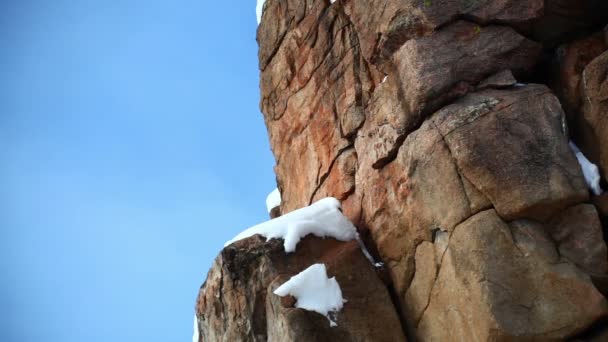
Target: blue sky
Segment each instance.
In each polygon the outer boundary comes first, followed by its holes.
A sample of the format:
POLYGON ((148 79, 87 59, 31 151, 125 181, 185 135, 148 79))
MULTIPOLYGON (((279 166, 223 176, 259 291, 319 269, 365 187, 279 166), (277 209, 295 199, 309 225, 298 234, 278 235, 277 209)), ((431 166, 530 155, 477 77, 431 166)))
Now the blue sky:
POLYGON ((0 341, 54 341, 178 341, 191 339, 193 308, 197 292, 211 264, 224 242, 246 227, 266 219, 265 195, 274 188, 273 160, 259 106, 255 1, 216 1, 200 0, 146 1, 23 0, 0 2, 0 249, 0 341))

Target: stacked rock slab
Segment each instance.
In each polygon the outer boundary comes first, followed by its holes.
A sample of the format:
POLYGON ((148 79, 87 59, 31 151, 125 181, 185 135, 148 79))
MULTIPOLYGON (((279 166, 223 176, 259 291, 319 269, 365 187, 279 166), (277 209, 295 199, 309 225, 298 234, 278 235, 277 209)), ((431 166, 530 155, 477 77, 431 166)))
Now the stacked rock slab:
POLYGON ((349 244, 311 238, 306 248, 285 260, 273 249, 276 242, 247 241, 227 247, 217 259, 200 294, 197 309, 202 340, 249 340, 314 341, 323 339, 369 341, 403 341, 402 327, 412 341, 533 341, 564 340, 590 335, 608 315, 608 254, 602 231, 608 231, 608 196, 591 196, 577 160, 567 144, 573 139, 590 160, 599 165, 605 189, 608 173, 608 34, 603 28, 608 22, 608 2, 592 0, 336 0, 267 0, 258 35, 261 82, 261 106, 276 161, 277 182, 282 196, 281 213, 286 213, 330 195, 341 200, 344 212, 371 241, 389 276, 385 286, 355 250, 346 253, 359 261, 327 268, 341 282, 361 287, 347 299, 355 302, 336 331, 328 328, 324 317, 292 308, 270 293, 278 284, 320 258, 339 265, 349 244), (364 293, 383 293, 368 304, 370 313, 360 312, 364 293), (230 264, 227 257, 251 260, 230 264), (347 280, 365 273, 359 281, 347 280), (237 274, 246 268, 247 276, 237 274))

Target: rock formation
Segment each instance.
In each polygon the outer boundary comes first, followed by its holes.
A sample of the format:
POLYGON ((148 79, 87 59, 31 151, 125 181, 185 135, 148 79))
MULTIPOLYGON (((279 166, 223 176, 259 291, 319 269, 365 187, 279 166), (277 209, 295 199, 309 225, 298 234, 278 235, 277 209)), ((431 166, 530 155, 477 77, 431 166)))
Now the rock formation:
POLYGON ((568 144, 571 139, 599 169, 603 189, 608 186, 608 2, 596 0, 267 0, 257 35, 261 76, 261 106, 276 162, 275 170, 282 200, 279 213, 284 214, 329 196, 341 200, 343 212, 355 225, 374 256, 385 264, 380 270, 369 263, 355 243, 307 237, 293 254, 285 254, 279 241, 251 237, 228 246, 220 253, 199 293, 196 309, 200 341, 401 341, 539 341, 569 340, 600 341, 608 337, 608 256, 605 238, 608 231, 608 196, 590 194, 580 165, 568 144), (293 301, 273 295, 272 291, 290 277, 318 261, 326 264, 329 275, 337 278, 348 301, 337 317, 338 327, 329 327, 324 316, 293 307, 293 301))

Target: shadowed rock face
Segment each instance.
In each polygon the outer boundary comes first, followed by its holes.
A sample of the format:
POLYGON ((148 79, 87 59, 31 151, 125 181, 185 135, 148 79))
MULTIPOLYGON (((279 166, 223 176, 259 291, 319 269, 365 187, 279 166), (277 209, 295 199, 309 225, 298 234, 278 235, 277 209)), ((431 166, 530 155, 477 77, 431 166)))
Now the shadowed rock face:
POLYGON ((365 258, 356 242, 339 242, 335 240, 309 237, 300 242, 295 253, 286 255, 280 240, 266 242, 258 235, 227 246, 216 259, 205 283, 201 288, 196 309, 202 341, 398 341, 405 339, 398 317, 387 290, 369 261, 365 258), (291 277, 315 263, 325 263, 330 277, 335 276, 347 301, 341 311, 336 314, 337 327, 330 327, 327 318, 317 313, 294 308, 295 301, 274 295, 273 291, 291 277))
POLYGON ((342 201, 343 212, 369 240, 370 248, 385 264, 385 271, 377 273, 354 244, 307 237, 294 254, 285 256, 278 241, 263 242, 255 237, 226 247, 216 260, 198 297, 197 312, 202 341, 338 341, 402 341, 407 337, 421 341, 535 341, 600 338, 608 333, 600 328, 608 314, 608 254, 604 239, 608 230, 608 196, 590 196, 580 165, 567 144, 573 139, 587 157, 600 167, 604 189, 608 175, 608 51, 608 2, 592 0, 336 0, 267 0, 258 36, 261 79, 261 106, 276 162, 275 169, 283 203, 277 213, 287 213, 329 195, 342 201), (272 290, 308 265, 326 262, 330 276, 335 274, 349 302, 338 316, 338 328, 330 328, 324 316, 293 308, 293 300, 272 296, 272 290))

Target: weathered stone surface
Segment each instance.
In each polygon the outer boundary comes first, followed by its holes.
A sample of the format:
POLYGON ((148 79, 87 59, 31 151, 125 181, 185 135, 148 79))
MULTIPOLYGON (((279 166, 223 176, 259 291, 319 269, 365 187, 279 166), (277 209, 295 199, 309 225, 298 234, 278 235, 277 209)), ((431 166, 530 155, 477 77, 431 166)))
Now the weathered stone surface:
POLYGON ((202 341, 401 341, 405 340, 398 317, 387 290, 376 274, 374 268, 361 252, 356 242, 347 243, 313 237, 308 237, 301 241, 296 252, 286 255, 279 239, 266 242, 258 236, 237 242, 225 248, 214 262, 207 279, 200 292, 196 307, 202 341), (337 315, 338 327, 330 327, 327 318, 317 313, 291 307, 271 292, 291 277, 314 263, 325 263, 330 277, 335 276, 342 289, 343 297, 348 301, 337 315))
POLYGON ((277 207, 272 208, 269 214, 269 215, 271 219, 281 216, 280 207, 281 206, 277 206, 277 207))
MULTIPOLYGON (((325 317, 303 310, 292 308, 286 308, 278 303, 276 296, 267 297, 267 310, 270 322, 276 319, 279 323, 274 323, 269 330, 268 341, 405 341, 404 336, 394 308, 391 304, 387 290, 377 277, 368 260, 363 257, 356 244, 352 243, 348 247, 337 250, 330 256, 324 259, 331 274, 335 276, 341 287, 344 297, 348 300, 343 309, 338 315, 338 327, 330 327, 325 317)), ((276 279, 269 287, 269 292, 289 278, 284 276, 276 279)))
POLYGON ((438 31, 433 35, 407 41, 393 56, 392 61, 395 67, 396 76, 400 81, 401 94, 405 103, 406 115, 413 117, 414 125, 418 124, 423 117, 438 109, 447 102, 467 93, 475 85, 487 77, 501 70, 510 69, 516 74, 523 74, 531 69, 535 64, 540 51, 540 46, 520 35, 508 27, 494 26, 483 27, 463 21, 459 21, 438 31))
POLYGON ((555 79, 552 83, 552 87, 556 94, 560 100, 569 120, 569 125, 574 136, 578 135, 577 128, 580 123, 576 120, 578 119, 582 103, 581 92, 581 80, 584 69, 589 63, 607 49, 608 45, 604 41, 603 33, 599 33, 583 38, 561 46, 557 49, 555 65, 553 72, 555 79))
MULTIPOLYGON (((349 188, 348 174, 340 173, 346 168, 336 167, 343 161, 336 161, 352 145, 351 138, 364 121, 363 107, 374 84, 373 79, 381 76, 370 71, 365 60, 360 56, 358 38, 347 16, 335 6, 328 7, 329 3, 322 1, 309 2, 300 5, 274 0, 266 4, 266 11, 275 12, 286 6, 295 14, 288 20, 292 28, 285 33, 280 43, 260 47, 260 55, 269 55, 272 50, 272 56, 266 64, 262 63, 261 85, 262 97, 261 104, 277 164, 275 170, 283 192, 282 212, 286 213, 300 207, 310 204, 326 179, 337 181, 344 179, 341 189, 349 188), (299 11, 291 10, 292 6, 306 7, 306 12, 300 16, 299 11)), ((282 25, 284 19, 269 19, 267 13, 261 26, 282 25)), ((267 29, 259 28, 258 36, 262 38, 267 29)))
POLYGON ((569 208, 558 215, 552 221, 550 233, 553 239, 556 243, 561 256, 568 259, 589 273, 606 274, 608 271, 608 256, 606 246, 602 233, 602 226, 597 212, 594 206, 590 204, 581 204, 576 206, 569 208))
POLYGON ((608 180, 608 79, 606 76, 608 73, 608 50, 589 63, 583 72, 581 85, 583 101, 581 130, 578 137, 582 150, 591 161, 597 163, 604 180, 608 180))
POLYGON ((515 26, 519 26, 541 16, 543 11, 543 1, 539 0, 524 1, 504 0, 479 1, 474 0, 352 0, 344 2, 345 11, 351 18, 359 34, 363 53, 367 60, 379 65, 390 59, 393 53, 408 40, 431 34, 435 30, 463 16, 482 25, 486 25, 492 22, 508 23, 515 26))
POLYGON ((545 86, 529 85, 512 90, 488 90, 471 94, 437 112, 431 120, 444 138, 463 177, 488 198, 501 217, 506 219, 527 218, 546 220, 562 209, 588 199, 588 192, 579 166, 568 146, 568 141, 562 129, 563 112, 558 101, 545 86))
MULTIPOLYGON (((456 227, 452 233, 430 293, 429 302, 418 324, 417 334, 421 340, 454 341, 560 340, 572 336, 582 331, 608 312, 608 306, 604 297, 595 289, 588 276, 568 261, 559 258, 558 253, 551 251, 551 243, 549 239, 518 232, 527 228, 526 222, 519 222, 520 227, 510 227, 500 219, 494 210, 487 210, 475 215, 456 227), (517 240, 520 236, 527 238, 523 244, 517 240)), ((539 232, 532 227, 531 231, 539 232)))
POLYGON ((408 41, 393 56, 393 71, 388 77, 374 92, 368 106, 366 122, 358 134, 357 148, 360 157, 373 158, 372 165, 379 168, 394 157, 400 144, 408 133, 417 128, 426 116, 447 102, 472 90, 476 84, 492 74, 509 69, 521 74, 529 70, 535 63, 541 46, 524 38, 509 28, 492 26, 481 28, 476 25, 460 21, 445 28, 430 36, 408 41))
POLYGON ((470 94, 434 114, 418 129, 407 136, 394 160, 378 170, 372 168, 369 156, 358 150, 360 165, 357 175, 356 190, 361 193, 363 216, 362 220, 370 230, 382 258, 387 263, 397 293, 410 318, 419 316, 424 297, 419 295, 422 290, 415 284, 428 282, 434 264, 430 261, 422 265, 423 275, 418 275, 414 260, 430 256, 428 242, 453 230, 456 225, 482 210, 494 207, 501 217, 509 220, 526 218, 543 221, 588 198, 588 193, 579 167, 567 144, 567 139, 562 130, 562 112, 556 99, 545 86, 529 85, 506 90, 488 90, 470 94), (412 281, 414 287, 408 290, 412 281))
POLYGON ((442 137, 433 125, 428 122, 407 137, 394 161, 377 170, 362 163, 357 176, 356 188, 362 195, 363 221, 370 230, 382 258, 388 265, 397 292, 402 295, 410 282, 413 271, 413 262, 416 245, 423 241, 431 241, 433 229, 451 230, 455 225, 468 217, 471 212, 458 170, 442 137))
POLYGON ((517 83, 517 81, 514 76, 510 70, 503 70, 489 77, 480 83, 476 88, 477 91, 493 88, 497 89, 506 88, 513 86, 517 83))

